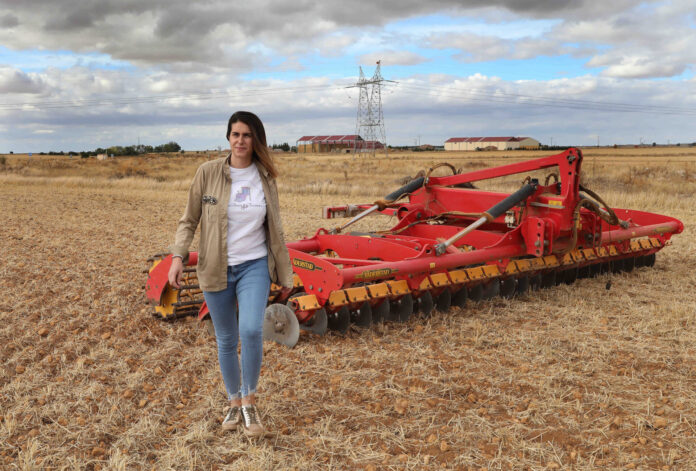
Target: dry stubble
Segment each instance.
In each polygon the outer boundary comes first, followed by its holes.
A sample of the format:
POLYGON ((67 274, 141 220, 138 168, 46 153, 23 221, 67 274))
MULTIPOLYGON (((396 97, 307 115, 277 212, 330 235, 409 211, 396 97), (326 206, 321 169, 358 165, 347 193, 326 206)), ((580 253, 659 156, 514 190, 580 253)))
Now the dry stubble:
MULTIPOLYGON (((694 439, 696 422, 695 373, 694 236, 694 152, 679 148, 662 157, 643 151, 586 151, 584 182, 616 206, 659 212, 681 218, 687 229, 659 254, 655 268, 611 276, 612 288, 606 291, 607 276, 579 281, 509 301, 499 299, 372 331, 351 331, 347 336, 304 337, 293 351, 267 343, 259 402, 276 437, 257 443, 219 429, 224 400, 214 344, 194 321, 166 323, 150 318, 143 306, 144 259, 169 245, 176 221, 184 206, 187 177, 205 156, 122 160, 107 167, 90 162, 10 158, 0 174, 0 199, 6 219, 0 238, 5 252, 0 269, 0 342, 3 360, 0 386, 0 467, 11 469, 562 469, 695 469, 694 439)), ((296 239, 332 222, 319 219, 321 205, 369 201, 398 186, 398 180, 443 159, 452 160, 458 167, 473 168, 533 157, 523 154, 439 154, 400 155, 374 161, 335 156, 282 156, 281 201, 287 237, 296 239)), ((389 227, 388 218, 361 222, 362 229, 389 227)))

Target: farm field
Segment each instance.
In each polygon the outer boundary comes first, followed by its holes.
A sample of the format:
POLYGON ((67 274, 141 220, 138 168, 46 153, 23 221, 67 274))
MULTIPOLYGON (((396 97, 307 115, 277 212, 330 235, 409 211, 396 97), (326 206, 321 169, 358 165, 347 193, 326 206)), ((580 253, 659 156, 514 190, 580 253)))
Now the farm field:
MULTIPOLYGON (((4 219, 0 239, 4 251, 0 269, 0 469, 229 470, 291 469, 302 470, 395 470, 696 469, 696 199, 696 147, 584 149, 583 182, 612 206, 661 213, 681 219, 686 229, 657 255, 656 267, 580 280, 509 300, 499 298, 371 330, 352 329, 346 336, 330 333, 323 337, 303 334, 293 350, 266 342, 258 403, 273 437, 259 442, 220 429, 225 402, 214 342, 193 318, 167 323, 152 317, 144 301, 146 259, 168 247, 183 209, 189 181, 200 163, 219 156, 217 152, 110 159, 104 162, 76 157, 9 155, 0 158, 0 198, 4 219)), ((368 158, 334 154, 320 155, 275 154, 281 174, 278 185, 286 236, 291 241, 342 221, 320 219, 324 205, 370 202, 401 186, 403 178, 444 160, 465 171, 549 155, 555 152, 515 152, 418 152, 368 158)), ((395 222, 386 217, 361 220, 356 229, 383 229, 395 222)), ((518 177, 492 185, 512 190, 521 184, 518 177)))

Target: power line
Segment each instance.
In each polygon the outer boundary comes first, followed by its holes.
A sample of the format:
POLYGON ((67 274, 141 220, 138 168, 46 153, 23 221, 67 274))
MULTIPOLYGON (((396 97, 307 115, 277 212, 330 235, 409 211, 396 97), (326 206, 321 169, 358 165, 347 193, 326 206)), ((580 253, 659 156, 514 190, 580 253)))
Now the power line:
MULTIPOLYGON (((382 86, 419 92, 417 96, 423 96, 423 92, 429 92, 438 97, 470 102, 495 103, 511 105, 561 108, 605 112, 636 113, 691 116, 696 115, 696 110, 684 107, 589 100, 509 93, 498 91, 468 90, 459 90, 444 86, 424 85, 400 82, 391 84, 386 83, 382 86)), ((0 111, 36 111, 105 106, 136 105, 179 100, 184 101, 206 100, 224 98, 242 98, 289 93, 302 94, 311 91, 321 91, 340 90, 345 87, 335 84, 324 85, 264 88, 233 91, 213 90, 208 92, 192 91, 182 91, 171 94, 134 96, 128 97, 110 97, 49 101, 38 101, 15 103, 0 103, 0 111)))
POLYGON ((547 107, 553 107, 610 112, 631 112, 655 114, 686 115, 696 115, 696 111, 690 108, 658 105, 638 104, 562 98, 557 98, 499 92, 486 92, 478 90, 471 90, 459 92, 448 87, 427 86, 400 82, 396 87, 420 92, 425 91, 437 92, 437 97, 450 98, 489 103, 498 103, 547 107))
POLYGON ((316 85, 318 86, 288 87, 243 90, 231 92, 227 91, 193 92, 181 92, 174 94, 125 97, 82 99, 77 99, 61 101, 38 101, 19 103, 0 103, 0 110, 9 110, 38 111, 51 109, 91 107, 111 105, 145 104, 171 100, 204 100, 220 98, 258 96, 291 92, 300 92, 308 90, 317 90, 340 89, 341 87, 334 85, 316 85))

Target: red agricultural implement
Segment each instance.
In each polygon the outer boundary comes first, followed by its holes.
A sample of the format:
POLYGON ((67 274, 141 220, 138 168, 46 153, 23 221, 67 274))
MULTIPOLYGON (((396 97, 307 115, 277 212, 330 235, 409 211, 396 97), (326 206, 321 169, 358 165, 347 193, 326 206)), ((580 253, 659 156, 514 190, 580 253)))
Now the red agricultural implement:
MULTIPOLYGON (((634 210, 612 208, 580 182, 582 153, 574 147, 560 154, 534 160, 458 174, 448 163, 452 176, 422 176, 371 205, 354 205, 324 208, 325 218, 355 217, 335 230, 320 229, 311 237, 287 243, 295 274, 295 286, 288 298, 281 298, 280 287, 272 286, 263 334, 290 346, 296 343, 300 328, 322 335, 329 328, 344 333, 352 323, 364 327, 385 321, 404 322, 416 311, 428 316, 433 309, 446 310, 452 305, 464 307, 468 300, 478 301, 496 296, 509 297, 608 272, 628 271, 655 264, 655 255, 683 225, 679 220, 666 216, 634 210), (397 224, 387 231, 351 233, 345 230, 356 221, 373 212, 397 217, 397 224), (522 188, 511 194, 473 189, 471 183, 521 174, 522 188), (542 182, 527 175, 540 170, 548 172, 542 182)), ((197 314, 203 320, 208 314, 195 278, 196 253, 190 254, 183 287, 178 291, 167 284, 170 255, 155 256, 151 261, 146 289, 148 301, 155 305, 155 313, 165 319, 197 314)))

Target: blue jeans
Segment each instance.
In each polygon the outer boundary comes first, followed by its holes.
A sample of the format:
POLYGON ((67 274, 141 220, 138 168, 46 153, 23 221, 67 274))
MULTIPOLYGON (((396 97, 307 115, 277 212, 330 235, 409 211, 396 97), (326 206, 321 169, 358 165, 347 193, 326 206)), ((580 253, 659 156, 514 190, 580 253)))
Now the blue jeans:
POLYGON ((262 329, 265 309, 269 295, 270 285, 267 256, 228 267, 227 274, 227 288, 221 291, 211 292, 207 291, 203 292, 215 330, 218 350, 218 360, 229 400, 248 396, 255 393, 262 363, 263 347, 262 329), (238 341, 241 337, 241 382, 240 379, 240 364, 237 352, 238 341))

